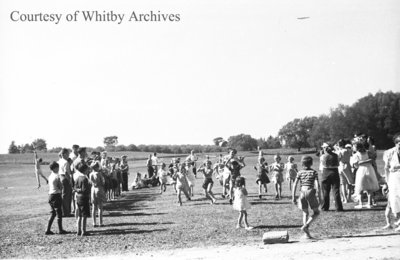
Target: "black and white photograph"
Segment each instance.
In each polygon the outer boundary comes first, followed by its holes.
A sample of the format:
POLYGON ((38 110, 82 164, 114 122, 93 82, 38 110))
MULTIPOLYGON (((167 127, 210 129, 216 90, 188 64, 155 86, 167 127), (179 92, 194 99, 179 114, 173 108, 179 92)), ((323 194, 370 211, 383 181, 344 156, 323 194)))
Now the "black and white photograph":
POLYGON ((286 259, 400 259, 400 2, 396 0, 298 0, 133 0, 97 1, 0 0, 0 259, 286 259))

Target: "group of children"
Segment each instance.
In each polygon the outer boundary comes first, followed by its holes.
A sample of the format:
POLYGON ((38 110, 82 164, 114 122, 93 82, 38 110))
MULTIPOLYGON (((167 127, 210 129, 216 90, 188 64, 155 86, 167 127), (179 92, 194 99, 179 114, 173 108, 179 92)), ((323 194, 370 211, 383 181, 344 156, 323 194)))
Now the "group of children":
MULTIPOLYGON (((214 184, 213 175, 217 178, 222 187, 222 198, 228 198, 234 209, 240 212, 236 228, 242 228, 242 221, 247 230, 252 229, 247 220, 247 210, 251 208, 247 197, 248 193, 245 183, 245 178, 241 176, 240 170, 246 166, 243 157, 237 156, 236 149, 231 149, 227 156, 220 155, 214 165, 209 156, 197 167, 198 159, 193 152, 181 163, 179 158, 173 158, 168 166, 157 158, 156 154, 150 155, 147 164, 150 176, 147 180, 160 185, 160 193, 166 192, 167 184, 172 185, 177 197, 178 204, 182 205, 182 194, 190 201, 193 196, 193 190, 197 173, 202 173, 204 178, 202 187, 207 198, 213 205, 217 200, 212 190, 214 184)), ((127 190, 127 176, 129 169, 126 156, 122 156, 121 160, 108 158, 106 153, 98 154, 92 154, 92 158, 86 159, 80 150, 76 159, 71 164, 74 196, 76 209, 75 214, 77 218, 77 235, 86 235, 86 218, 90 216, 90 209, 89 200, 92 204, 93 227, 97 227, 96 216, 98 210, 101 227, 103 223, 102 215, 103 204, 107 199, 106 193, 110 192, 108 198, 112 199, 120 193, 119 189, 120 185, 119 179, 126 181, 122 186, 122 190, 127 190), (119 178, 118 172, 125 173, 125 177, 119 178)), ((299 169, 292 156, 288 156, 286 164, 281 162, 281 156, 278 154, 274 156, 274 162, 269 166, 260 150, 257 162, 254 168, 257 172, 257 179, 259 199, 263 197, 262 188, 267 194, 267 183, 273 182, 275 189, 275 199, 280 200, 282 196, 282 183, 287 180, 289 188, 292 193, 292 200, 303 212, 303 225, 301 229, 305 234, 305 238, 311 238, 309 226, 320 214, 319 206, 321 202, 321 190, 317 171, 312 169, 313 159, 309 156, 303 156, 301 160, 301 169, 299 169), (298 199, 295 198, 298 184, 300 194, 298 199), (314 214, 308 213, 310 208, 314 214)), ((355 208, 363 208, 361 194, 366 191, 368 199, 367 208, 372 207, 373 203, 371 197, 372 193, 379 190, 379 183, 381 179, 376 166, 376 152, 374 146, 365 145, 369 143, 358 139, 352 145, 341 140, 336 144, 334 153, 338 155, 339 161, 339 172, 343 202, 350 202, 352 193, 358 196, 359 205, 355 208)), ((62 193, 63 185, 58 175, 59 165, 56 161, 49 165, 52 172, 48 180, 41 174, 40 169, 36 164, 38 183, 40 174, 49 184, 49 203, 52 211, 45 234, 52 234, 50 228, 56 215, 58 219, 60 234, 66 233, 62 228, 62 216, 61 211, 62 197, 58 194, 62 193)), ((144 183, 139 173, 135 180, 136 184, 144 183)), ((39 161, 35 153, 35 162, 39 161)))
POLYGON ((103 205, 107 200, 111 200, 121 194, 121 183, 122 185, 122 191, 128 191, 128 182, 129 168, 127 160, 127 156, 122 156, 121 159, 108 157, 106 152, 101 153, 93 152, 90 157, 87 157, 86 149, 78 146, 74 145, 71 157, 67 148, 62 149, 59 155, 60 158, 58 162, 53 162, 49 165, 51 172, 48 181, 41 172, 40 165, 41 159, 38 159, 35 151, 35 170, 38 182, 38 187, 40 187, 40 175, 49 183, 49 201, 51 213, 45 233, 47 235, 55 234, 51 230, 52 223, 57 215, 59 234, 63 234, 67 233, 62 227, 62 218, 69 215, 71 211, 71 200, 73 205, 73 213, 77 220, 77 236, 87 236, 86 227, 87 219, 92 213, 93 227, 103 226, 103 205), (97 225, 97 212, 99 217, 99 225, 97 225), (67 192, 70 188, 72 192, 67 192))

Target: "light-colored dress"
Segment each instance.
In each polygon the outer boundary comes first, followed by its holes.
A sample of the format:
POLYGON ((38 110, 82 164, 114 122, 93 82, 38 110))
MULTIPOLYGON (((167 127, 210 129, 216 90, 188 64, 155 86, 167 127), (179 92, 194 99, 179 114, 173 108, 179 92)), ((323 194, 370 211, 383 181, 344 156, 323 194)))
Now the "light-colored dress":
POLYGON ((195 176, 193 172, 191 167, 186 167, 186 175, 189 187, 194 187, 195 185, 195 176))
POLYGON ((251 207, 250 203, 248 202, 247 195, 244 194, 244 192, 248 193, 247 192, 244 188, 235 188, 234 191, 234 196, 233 209, 238 210, 236 211, 241 211, 250 209, 251 207))
POLYGON ((286 171, 286 180, 291 180, 289 179, 295 180, 297 175, 297 164, 289 162, 287 162, 284 167, 286 171))
POLYGON ((351 169, 350 160, 351 156, 351 152, 346 149, 341 149, 337 152, 339 159, 339 169, 338 167, 341 183, 346 182, 348 183, 346 184, 354 184, 354 176, 351 169))
POLYGON ((272 172, 272 181, 275 183, 279 183, 279 184, 283 182, 284 180, 283 175, 284 165, 283 163, 273 162, 270 167, 270 171, 272 172))
POLYGON ((92 185, 91 192, 91 197, 92 203, 98 205, 103 203, 106 202, 106 197, 104 189, 105 180, 101 173, 97 172, 91 172, 89 178, 92 185))
MULTIPOLYGON (((380 189, 372 163, 368 163, 360 165, 359 164, 357 171, 356 170, 355 189, 355 194, 360 194, 364 191, 372 192, 376 191, 380 189)), ((352 156, 351 160, 353 164, 362 161, 368 160, 369 158, 367 152, 363 153, 357 152, 352 156)))
POLYGON ((387 179, 388 189, 389 187, 388 200, 393 213, 400 213, 400 161, 399 154, 396 148, 393 148, 386 151, 383 158, 385 163, 385 168, 389 175, 387 179))
POLYGON ((158 175, 160 183, 165 184, 169 183, 168 182, 168 174, 166 170, 160 169, 159 168, 158 175))

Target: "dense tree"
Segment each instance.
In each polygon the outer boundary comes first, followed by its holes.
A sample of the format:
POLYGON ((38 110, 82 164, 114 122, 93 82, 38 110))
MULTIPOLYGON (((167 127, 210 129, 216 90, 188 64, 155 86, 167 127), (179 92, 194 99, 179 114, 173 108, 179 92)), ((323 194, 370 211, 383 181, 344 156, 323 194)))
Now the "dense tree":
POLYGON ((258 144, 257 140, 253 138, 249 135, 244 134, 240 134, 238 135, 229 137, 228 140, 229 146, 238 150, 247 151, 249 151, 257 149, 258 144))
POLYGON ((8 149, 8 153, 11 154, 15 154, 20 152, 18 148, 15 144, 15 141, 12 141, 8 149))
POLYGON ((38 151, 47 151, 47 144, 45 140, 40 138, 36 139, 35 139, 32 144, 32 147, 38 151))
POLYGON ((115 150, 115 148, 118 143, 118 137, 116 136, 106 136, 108 137, 104 137, 103 143, 104 143, 105 148, 107 151, 111 150, 115 150))
POLYGON ((300 151, 301 147, 309 147, 309 143, 308 140, 310 136, 310 132, 312 131, 313 125, 317 118, 315 117, 306 117, 302 119, 295 119, 285 125, 279 130, 278 135, 279 135, 286 147, 296 148, 300 151))

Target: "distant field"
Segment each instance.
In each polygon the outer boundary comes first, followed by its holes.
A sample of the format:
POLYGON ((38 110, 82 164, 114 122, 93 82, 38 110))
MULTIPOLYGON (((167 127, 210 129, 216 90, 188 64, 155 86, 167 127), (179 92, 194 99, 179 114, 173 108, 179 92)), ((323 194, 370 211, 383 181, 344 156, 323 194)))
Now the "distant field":
MULTIPOLYGON (((2 238, 0 242, 0 258, 54 258, 112 254, 137 253, 151 250, 222 245, 255 244, 260 243, 262 234, 267 231, 288 230, 292 241, 298 239, 302 235, 300 230, 302 219, 301 211, 291 203, 289 191, 286 180, 283 184, 283 200, 274 200, 273 184, 268 184, 268 195, 261 200, 257 197, 256 172, 253 167, 256 163, 256 154, 242 154, 246 157, 245 161, 247 165, 241 172, 245 178, 252 207, 249 211, 249 223, 257 228, 251 231, 239 230, 235 229, 236 221, 238 214, 226 200, 221 199, 221 188, 215 179, 214 191, 218 199, 217 204, 212 206, 205 198, 201 186, 204 177, 196 178, 195 195, 192 201, 183 200, 183 206, 179 207, 176 202, 176 197, 171 186, 167 186, 167 191, 160 195, 158 187, 129 191, 116 201, 108 202, 105 207, 105 227, 94 229, 88 219, 88 230, 92 236, 77 238, 74 234, 47 236, 43 235, 49 212, 47 200, 47 184, 37 191, 33 165, 23 164, 29 162, 31 155, 1 156, 0 173, 0 233, 2 238)), ((312 234, 320 238, 338 237, 377 230, 384 225, 384 213, 385 201, 379 201, 377 207, 372 209, 354 210, 354 203, 344 204, 345 212, 323 212, 320 217, 310 229, 312 234)), ((130 170, 129 183, 131 183, 137 171, 145 172, 145 160, 129 161, 130 170)), ((63 219, 65 230, 75 231, 75 220, 70 218, 63 219)), ((383 169, 382 154, 380 150, 378 157, 378 169, 383 169)), ((45 160, 56 160, 56 154, 43 154, 45 160)), ((317 170, 319 161, 313 154, 314 166, 317 170)), ((273 155, 266 155, 267 163, 272 163, 273 155)), ((48 166, 43 166, 44 174, 49 175, 48 166)), ((299 162, 302 155, 295 155, 295 162, 299 162)), ((147 155, 143 154, 132 154, 133 158, 147 155)), ((52 230, 57 231, 55 224, 52 230)), ((286 156, 282 157, 286 162, 286 156)))

